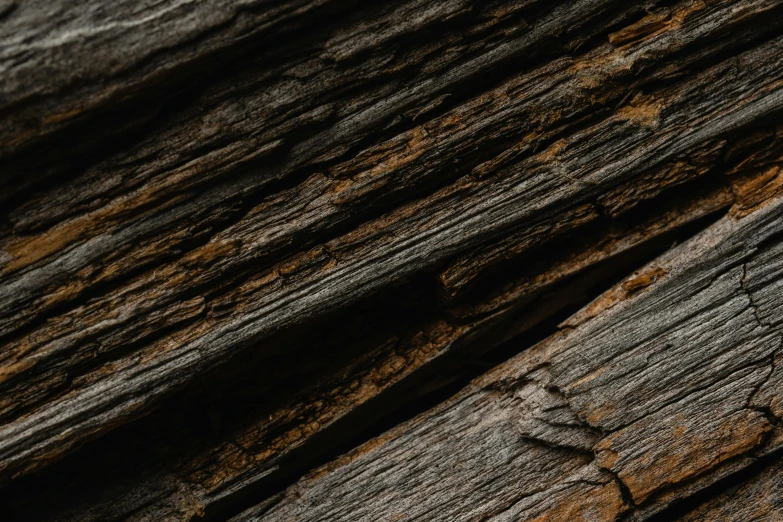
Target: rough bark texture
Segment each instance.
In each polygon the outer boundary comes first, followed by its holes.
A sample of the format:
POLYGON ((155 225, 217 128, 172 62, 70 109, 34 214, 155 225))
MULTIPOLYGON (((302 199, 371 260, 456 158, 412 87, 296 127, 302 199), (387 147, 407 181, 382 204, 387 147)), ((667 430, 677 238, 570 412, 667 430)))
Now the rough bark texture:
POLYGON ((0 496, 18 520, 755 520, 783 518, 775 482, 783 414, 783 199, 783 1, 450 0, 230 2, 16 2, 0 2, 0 445, 0 496))

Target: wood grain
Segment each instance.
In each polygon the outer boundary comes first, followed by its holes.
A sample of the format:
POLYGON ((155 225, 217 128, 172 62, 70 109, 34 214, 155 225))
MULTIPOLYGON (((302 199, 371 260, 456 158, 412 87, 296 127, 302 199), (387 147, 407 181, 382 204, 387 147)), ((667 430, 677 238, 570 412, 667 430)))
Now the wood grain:
POLYGON ((297 483, 279 499, 239 515, 235 520, 362 520, 427 518, 434 520, 513 519, 538 520, 615 520, 619 515, 642 519, 677 499, 680 487, 691 492, 705 485, 724 469, 735 470, 743 465, 741 458, 779 449, 778 418, 771 413, 769 397, 781 395, 773 377, 781 344, 780 299, 766 300, 756 297, 759 288, 778 294, 781 286, 780 242, 782 199, 772 199, 763 207, 742 218, 727 216, 690 241, 664 254, 563 323, 558 334, 489 373, 440 406, 370 442, 297 483))
POLYGON ((376 4, 341 0, 245 1, 214 5, 184 0, 66 3, 9 1, 0 3, 0 391, 0 496, 21 520, 400 519, 640 520, 656 516, 778 448, 780 281, 777 235, 783 134, 783 6, 779 0, 658 1, 404 0, 376 4), (404 417, 419 413, 519 351, 523 353, 410 423, 404 417), (398 423, 384 435, 293 485, 303 474, 398 423))

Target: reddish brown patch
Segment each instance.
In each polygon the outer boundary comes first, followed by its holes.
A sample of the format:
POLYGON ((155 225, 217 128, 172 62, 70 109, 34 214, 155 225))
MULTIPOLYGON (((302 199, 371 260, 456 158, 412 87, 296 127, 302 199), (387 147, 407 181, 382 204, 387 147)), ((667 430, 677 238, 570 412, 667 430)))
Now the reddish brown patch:
POLYGON ((780 167, 774 166, 759 174, 746 176, 735 181, 733 185, 733 189, 736 199, 735 204, 730 211, 732 215, 740 218, 746 216, 765 204, 767 201, 783 193, 783 172, 780 167))
POLYGON ((635 425, 612 434, 601 441, 596 447, 596 461, 599 465, 616 473, 626 485, 637 504, 641 504, 657 492, 691 480, 717 467, 723 462, 750 451, 759 445, 772 427, 757 411, 743 411, 729 416, 713 429, 707 429, 691 416, 679 414, 653 430, 648 426, 635 425), (642 432, 652 439, 644 442, 645 446, 660 449, 637 453, 632 449, 625 453, 617 448, 624 446, 618 439, 638 438, 642 432))
POLYGON ((663 102, 650 95, 639 94, 632 99, 629 104, 619 109, 616 114, 621 119, 635 123, 640 126, 647 127, 654 127, 658 125, 661 111, 664 107, 663 102))
POLYGON ((671 22, 671 11, 666 8, 661 8, 652 13, 635 23, 609 35, 609 42, 614 46, 618 47, 630 44, 642 40, 667 29, 671 22))
POLYGON ((80 218, 67 222, 40 235, 20 238, 13 241, 8 245, 7 249, 10 259, 2 269, 2 274, 8 274, 38 261, 61 250, 70 244, 89 235, 94 232, 96 223, 88 215, 80 218))
POLYGON ((72 119, 79 115, 83 112, 82 108, 77 108, 71 110, 59 113, 51 114, 47 116, 42 119, 42 126, 46 126, 56 124, 68 120, 72 119))
POLYGON ((628 296, 635 294, 641 290, 650 286, 660 279, 665 276, 667 272, 662 267, 657 267, 629 279, 622 283, 621 287, 628 296))
POLYGON ((664 32, 678 29, 689 18, 695 13, 709 7, 705 0, 694 0, 670 9, 666 8, 659 8, 649 13, 646 17, 631 25, 609 35, 609 43, 616 47, 628 46, 648 39, 664 32))
POLYGON ((36 361, 28 358, 0 367, 0 383, 4 382, 18 374, 27 370, 35 365, 36 361))
POLYGON ((543 514, 532 520, 531 522, 592 522, 613 521, 617 519, 619 515, 628 509, 623 500, 618 487, 613 481, 600 486, 580 485, 577 491, 570 490, 568 495, 549 509, 543 514))
POLYGON ((614 287, 593 301, 586 307, 581 310, 562 323, 560 327, 570 327, 574 328, 597 316, 607 310, 612 308, 618 303, 623 301, 626 296, 626 292, 620 287, 614 287))
POLYGON ((242 241, 238 239, 235 240, 211 242, 187 254, 182 260, 183 265, 189 267, 207 267, 213 264, 217 260, 233 256, 238 252, 241 247, 242 241))

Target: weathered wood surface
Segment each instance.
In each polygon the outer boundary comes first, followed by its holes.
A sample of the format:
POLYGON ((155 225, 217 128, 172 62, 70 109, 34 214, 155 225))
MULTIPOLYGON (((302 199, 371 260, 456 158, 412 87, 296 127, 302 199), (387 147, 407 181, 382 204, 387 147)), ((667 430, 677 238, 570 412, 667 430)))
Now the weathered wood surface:
MULTIPOLYGON (((758 221, 778 192, 783 96, 783 5, 776 0, 576 1, 402 0, 381 5, 326 0, 209 4, 182 2, 63 5, 12 2, 0 9, 1 110, 0 245, 0 482, 22 519, 91 520, 226 519, 307 470, 332 448, 357 442, 346 433, 475 373, 484 353, 522 343, 518 337, 583 301, 673 242, 731 210, 711 231, 758 221), (71 488, 42 500, 41 493, 65 482, 71 488), (102 460, 97 479, 85 470, 102 460)), ((563 394, 575 418, 576 454, 561 454, 563 448, 506 448, 529 465, 545 453, 560 463, 536 478, 516 476, 536 490, 561 491, 563 503, 600 484, 601 512, 643 517, 702 486, 658 486, 631 457, 657 425, 614 395, 563 394), (648 419, 648 427, 622 437, 622 426, 648 419), (560 480, 565 473, 579 477, 570 497, 560 480), (617 463, 598 465, 608 452, 618 452, 617 463), (628 481, 616 503, 616 480, 628 481)), ((638 309, 637 323, 657 328, 656 309, 641 278, 623 290, 638 309)), ((751 291, 758 314, 778 305, 773 283, 751 291)), ((502 400, 476 403, 474 414, 500 419, 511 407, 502 400)), ((719 313, 722 297, 693 290, 703 316, 719 313)), ((287 500, 265 516, 308 512, 313 493, 300 504, 287 500)), ((707 273, 732 256, 711 261, 706 247, 689 262, 707 273)), ((377 498, 378 506, 344 507, 359 517, 401 504, 377 498)), ((558 366, 564 373, 600 371, 575 358, 558 366)), ((483 459, 493 441, 476 441, 466 459, 483 459)), ((712 420, 729 422, 733 406, 714 403, 712 420)), ((480 490, 465 490, 463 517, 490 504, 466 502, 480 490)), ((758 363, 751 348, 734 356, 743 369, 758 363)), ((757 238, 732 237, 749 260, 757 238)), ((766 409, 776 401, 776 387, 758 391, 766 409)), ((565 401, 545 386, 540 401, 565 401)), ((450 420, 431 436, 462 429, 450 420)), ((644 346, 637 357, 655 357, 655 346, 644 346)), ((759 327, 773 332, 776 322, 761 318, 759 327)), ((665 390, 644 400, 667 402, 665 390)), ((398 502, 427 506, 413 495, 398 502)), ((612 320, 603 312, 585 325, 612 320)), ((498 499, 513 493, 497 482, 498 499)), ((335 470, 321 480, 341 480, 335 470)))
POLYGON ((691 240, 657 258, 561 325, 561 332, 481 378, 441 406, 359 448, 295 485, 280 498, 238 516, 235 520, 616 520, 620 515, 640 519, 714 480, 781 446, 779 358, 783 337, 783 218, 783 200, 773 199, 746 217, 730 214, 691 240))

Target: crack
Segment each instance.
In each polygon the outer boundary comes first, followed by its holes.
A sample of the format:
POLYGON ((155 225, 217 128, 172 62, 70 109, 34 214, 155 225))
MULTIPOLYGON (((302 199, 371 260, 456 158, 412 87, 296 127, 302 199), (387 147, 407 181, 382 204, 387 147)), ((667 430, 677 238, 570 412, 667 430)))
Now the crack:
POLYGON ((779 461, 783 453, 783 449, 780 448, 765 452, 757 452, 749 463, 742 465, 733 471, 721 476, 714 482, 688 496, 678 503, 670 505, 663 509, 642 518, 648 522, 668 522, 674 520, 679 520, 697 508, 713 500, 730 491, 738 485, 747 483, 753 480, 762 472, 779 461))
POLYGON ((645 418, 660 412, 666 408, 696 394, 703 392, 711 387, 737 373, 745 370, 763 365, 769 356, 765 356, 760 359, 755 359, 751 361, 734 368, 730 368, 723 373, 716 374, 712 380, 705 380, 680 394, 671 397, 654 408, 651 409, 642 415, 628 422, 617 425, 617 427, 611 430, 600 430, 606 436, 624 430, 645 418))
MULTIPOLYGON (((605 472, 610 476, 617 486, 624 504, 631 510, 637 509, 637 505, 629 488, 616 471, 600 464, 596 450, 598 443, 610 433, 584 419, 569 401, 567 395, 556 386, 541 381, 549 381, 549 373, 546 365, 535 371, 528 374, 514 383, 507 383, 504 389, 509 390, 508 384, 515 388, 529 384, 535 384, 562 401, 561 408, 567 408, 578 421, 578 425, 573 427, 579 427, 586 430, 597 439, 592 448, 588 450, 567 444, 557 443, 532 436, 524 436, 523 440, 557 450, 570 452, 581 457, 589 456, 590 464, 605 472)), ((619 520, 626 512, 617 514, 619 520)), ((553 428, 559 427, 548 423, 553 428)))
POLYGON ((746 295, 748 299, 750 308, 752 309, 755 320, 762 329, 768 329, 772 327, 772 324, 762 320, 759 314, 759 305, 754 301, 752 291, 751 292, 747 286, 748 272, 748 261, 743 264, 743 273, 740 279, 740 288, 746 295))
POLYGON ((593 425, 586 419, 580 413, 570 402, 568 394, 555 385, 548 382, 545 387, 548 392, 558 396, 578 420, 582 427, 590 430, 601 438, 603 438, 612 433, 598 426, 593 425))
MULTIPOLYGON (((596 467, 610 475, 617 486, 624 504, 630 509, 635 511, 638 507, 629 488, 615 470, 600 464, 596 449, 601 440, 611 433, 598 426, 595 426, 590 423, 573 408, 565 393, 561 391, 551 384, 549 388, 558 392, 564 399, 568 407, 582 424, 584 428, 590 430, 591 432, 600 434, 598 441, 594 444, 593 449, 589 452, 593 458, 592 462, 596 467)), ((623 513, 617 515, 619 519, 623 513)))
MULTIPOLYGON (((585 466, 591 465, 606 473, 617 486, 621 498, 626 507, 631 510, 636 510, 638 507, 629 488, 616 471, 600 464, 595 448, 598 443, 594 444, 593 449, 588 450, 570 445, 554 443, 534 437, 522 437, 525 441, 552 449, 567 452, 580 457, 589 457, 590 461, 585 466)), ((600 432, 604 431, 585 423, 581 427, 592 432, 600 432)), ((621 519, 628 512, 625 511, 618 514, 617 520, 621 519)))
POLYGON ((776 433, 783 425, 780 420, 769 407, 752 405, 753 399, 769 380, 775 371, 775 358, 779 351, 779 346, 762 360, 744 366, 744 368, 769 364, 769 372, 751 390, 743 408, 761 413, 774 428, 764 433, 755 446, 743 453, 734 456, 721 462, 722 455, 717 455, 713 460, 716 464, 710 464, 705 472, 679 482, 670 483, 646 500, 644 505, 634 507, 635 520, 648 520, 663 521, 673 520, 677 517, 670 517, 671 513, 677 513, 682 516, 705 498, 711 498, 716 495, 711 492, 725 483, 730 485, 736 483, 732 477, 744 474, 749 466, 755 466, 758 461, 771 451, 780 451, 772 443, 776 433), (655 499, 677 491, 683 496, 671 498, 662 505, 656 505, 655 499))
MULTIPOLYGON (((549 363, 542 363, 532 369, 523 376, 513 380, 508 380, 491 387, 492 389, 513 395, 518 390, 528 385, 534 385, 555 396, 562 402, 559 407, 568 409, 578 421, 578 425, 569 427, 578 427, 586 430, 597 439, 590 450, 573 445, 555 442, 530 435, 523 435, 522 440, 535 445, 566 452, 582 458, 589 457, 589 461, 585 466, 592 465, 609 475, 612 481, 616 484, 622 500, 627 509, 618 513, 616 520, 620 520, 630 511, 635 511, 638 507, 629 488, 621 478, 618 473, 610 468, 600 465, 596 449, 599 442, 610 433, 605 430, 591 424, 579 414, 569 401, 567 395, 556 386, 549 383, 549 363)), ((546 423, 556 429, 558 426, 546 423)), ((550 408, 542 408, 543 412, 550 408)))
POLYGON ((629 488, 621 478, 618 473, 608 468, 601 466, 596 463, 596 466, 610 475, 618 487, 623 502, 632 510, 638 509, 638 507, 629 488))
MULTIPOLYGON (((573 407, 569 401, 567 395, 556 386, 549 384, 545 386, 547 392, 555 394, 562 399, 564 403, 563 407, 567 407, 579 421, 580 427, 600 435, 599 440, 594 444, 593 449, 589 451, 566 444, 555 443, 535 437, 524 437, 526 441, 558 450, 571 452, 576 455, 583 456, 587 455, 591 456, 591 463, 612 477, 618 488, 622 499, 628 510, 617 515, 617 520, 624 520, 630 512, 638 512, 641 508, 634 500, 631 490, 615 470, 600 464, 596 448, 602 438, 621 429, 608 431, 595 426, 581 416, 573 407)), ((746 402, 746 408, 762 413, 772 425, 779 428, 783 426, 780 419, 766 406, 752 405, 753 399, 761 388, 767 383, 775 371, 776 365, 775 359, 779 351, 780 345, 764 359, 769 366, 769 371, 762 380, 755 385, 746 402)), ((544 386, 540 376, 532 376, 528 373, 525 378, 519 380, 513 384, 520 385, 534 383, 539 386, 544 386)), ((768 445, 773 434, 772 430, 766 434, 760 444, 753 449, 757 450, 768 445)), ((755 361, 745 367, 758 366, 760 361, 755 361)), ((503 387, 508 391, 510 382, 503 387)), ((750 452, 739 457, 747 457, 750 452)), ((783 346, 783 338, 781 338, 781 346, 783 346)))
POLYGON ((521 440, 531 444, 571 454, 575 456, 584 457, 589 457, 592 461, 595 457, 595 453, 591 450, 586 450, 575 445, 563 444, 545 440, 531 435, 522 435, 521 440))
POLYGON ((765 387, 775 373, 777 363, 776 359, 783 345, 783 336, 779 336, 779 346, 768 355, 769 371, 764 378, 754 386, 746 401, 745 407, 750 410, 755 411, 762 414, 771 425, 778 428, 783 428, 783 419, 774 413, 770 405, 754 403, 754 400, 762 389, 765 387))

